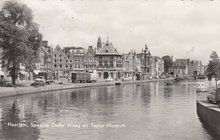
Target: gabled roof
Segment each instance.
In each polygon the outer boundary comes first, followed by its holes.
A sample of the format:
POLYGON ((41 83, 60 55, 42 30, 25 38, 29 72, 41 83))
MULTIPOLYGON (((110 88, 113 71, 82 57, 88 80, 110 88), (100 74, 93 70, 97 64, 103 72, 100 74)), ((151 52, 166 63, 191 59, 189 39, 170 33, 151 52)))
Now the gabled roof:
POLYGON ((61 47, 58 45, 55 47, 55 51, 62 51, 61 47))
POLYGON ((121 55, 117 52, 116 48, 113 47, 112 43, 107 40, 103 47, 99 50, 98 51, 96 54, 99 55, 121 55))

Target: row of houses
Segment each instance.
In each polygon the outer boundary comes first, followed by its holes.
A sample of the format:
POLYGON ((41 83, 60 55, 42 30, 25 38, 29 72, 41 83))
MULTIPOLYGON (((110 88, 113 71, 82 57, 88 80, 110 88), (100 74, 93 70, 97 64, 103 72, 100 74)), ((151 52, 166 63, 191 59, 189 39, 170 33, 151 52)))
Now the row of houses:
POLYGON ((103 42, 99 36, 96 47, 90 46, 86 49, 81 47, 63 47, 63 48, 58 45, 54 48, 48 46, 48 42, 44 40, 40 53, 40 61, 37 65, 36 70, 33 71, 36 76, 38 72, 50 72, 54 73, 54 77, 58 79, 60 77, 68 77, 70 72, 73 71, 79 72, 92 73, 96 75, 98 79, 105 79, 109 78, 116 79, 121 79, 126 78, 131 80, 140 79, 145 79, 151 77, 159 77, 164 71, 164 63, 161 58, 156 56, 152 56, 146 44, 141 53, 137 53, 133 50, 126 54, 120 54, 117 50, 109 40, 103 42))
MULTIPOLYGON (((69 73, 73 71, 78 72, 91 73, 95 75, 99 80, 111 78, 114 79, 127 79, 132 80, 154 78, 159 78, 164 72, 164 63, 163 59, 157 56, 153 56, 150 51, 147 45, 143 48, 141 52, 136 52, 132 50, 125 54, 120 54, 109 39, 103 43, 100 36, 98 39, 96 47, 90 46, 86 49, 82 47, 61 47, 58 45, 54 48, 48 45, 48 41, 44 41, 39 54, 40 62, 36 64, 36 67, 33 73, 27 72, 23 66, 21 66, 18 78, 20 80, 32 80, 37 76, 39 72, 49 72, 53 73, 55 79, 59 79, 59 77, 69 77, 69 73)), ((200 61, 187 59, 176 59, 173 63, 173 65, 169 68, 168 72, 174 76, 183 75, 195 75, 204 74, 205 68, 200 61)), ((0 75, 1 77, 6 74, 0 68, 0 75)))
POLYGON ((191 76, 204 75, 205 73, 205 67, 202 63, 202 62, 197 60, 183 59, 176 59, 173 63, 173 64, 168 70, 168 72, 175 76, 191 76))

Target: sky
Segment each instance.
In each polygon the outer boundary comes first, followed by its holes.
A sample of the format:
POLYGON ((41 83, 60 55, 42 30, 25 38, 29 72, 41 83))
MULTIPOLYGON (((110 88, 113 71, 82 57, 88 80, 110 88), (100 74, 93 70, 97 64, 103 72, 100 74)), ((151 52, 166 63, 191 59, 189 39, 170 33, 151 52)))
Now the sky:
MULTIPOLYGON (((138 0, 13 0, 24 3, 33 10, 34 21, 39 24, 40 31, 43 35, 43 40, 48 40, 49 44, 54 47, 58 44, 62 47, 73 46, 78 46, 86 48, 90 45, 96 47, 98 36, 101 36, 103 43, 109 38, 109 39, 120 53, 127 53, 132 49, 140 53, 146 43, 152 55, 157 56, 171 55, 175 58, 189 58, 193 60, 200 60, 205 64, 206 64, 212 51, 220 52, 220 0, 138 0)), ((1 0, 0 5, 1 6, 5 0, 1 0)))

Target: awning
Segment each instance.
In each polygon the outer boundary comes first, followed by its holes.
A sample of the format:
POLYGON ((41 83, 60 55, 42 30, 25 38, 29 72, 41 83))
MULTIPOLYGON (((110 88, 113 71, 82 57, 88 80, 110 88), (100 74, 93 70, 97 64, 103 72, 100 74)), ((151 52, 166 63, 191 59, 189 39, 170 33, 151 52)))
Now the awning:
POLYGON ((1 69, 0 72, 0 76, 2 76, 3 75, 4 77, 4 73, 1 69))
POLYGON ((34 70, 34 72, 37 76, 40 71, 41 70, 39 70, 34 70))
POLYGON ((24 71, 20 71, 21 74, 23 75, 27 75, 28 73, 24 71))

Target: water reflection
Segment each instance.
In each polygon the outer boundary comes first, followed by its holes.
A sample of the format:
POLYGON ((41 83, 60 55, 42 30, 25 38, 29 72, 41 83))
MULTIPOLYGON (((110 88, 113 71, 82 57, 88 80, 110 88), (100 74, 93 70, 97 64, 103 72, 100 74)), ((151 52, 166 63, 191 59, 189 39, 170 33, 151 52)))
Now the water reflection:
POLYGON ((20 102, 18 100, 14 100, 10 107, 6 108, 3 108, 2 115, 1 127, 1 131, 0 136, 1 134, 1 139, 5 139, 10 140, 14 139, 29 140, 37 140, 39 137, 40 132, 39 129, 30 127, 30 123, 34 120, 37 121, 37 119, 31 114, 25 114, 24 109, 24 105, 20 102), (30 118, 32 118, 31 120, 30 122, 30 118), (23 108, 20 108, 21 107, 23 108))
POLYGON ((167 86, 162 82, 154 82, 150 83, 134 84, 126 85, 79 89, 53 92, 20 96, 0 99, 0 114, 1 114, 0 139, 20 139, 24 140, 35 139, 62 139, 67 140, 78 139, 152 139, 156 140, 165 139, 199 139, 203 140, 212 138, 211 134, 207 132, 207 130, 203 128, 197 116, 195 108, 196 96, 194 86, 186 82, 178 85, 167 86), (9 127, 8 122, 18 123, 23 122, 29 126, 33 122, 41 124, 48 124, 59 123, 63 124, 72 123, 82 125, 89 125, 93 123, 104 125, 107 123, 122 124, 127 126, 119 129, 102 127, 104 128, 95 128, 91 127, 83 128, 73 128, 64 127, 60 128, 48 127, 44 128, 22 127, 9 127))

